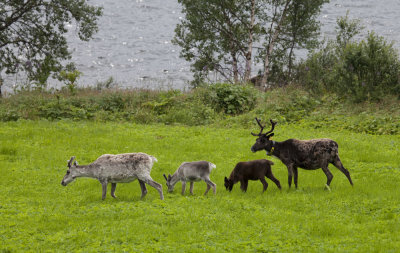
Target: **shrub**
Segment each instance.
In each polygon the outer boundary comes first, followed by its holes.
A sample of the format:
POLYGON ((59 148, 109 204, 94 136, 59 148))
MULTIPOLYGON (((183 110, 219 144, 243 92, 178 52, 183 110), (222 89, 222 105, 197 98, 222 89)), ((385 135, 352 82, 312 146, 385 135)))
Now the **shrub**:
POLYGON ((393 48, 393 44, 387 43, 383 37, 375 35, 373 32, 369 33, 366 39, 359 42, 355 42, 350 39, 359 32, 359 27, 357 22, 349 20, 346 15, 346 18, 338 19, 337 37, 336 41, 329 41, 323 48, 316 52, 311 53, 306 61, 302 62, 299 66, 298 77, 299 82, 308 89, 316 93, 327 91, 333 91, 342 96, 346 96, 356 102, 361 102, 367 100, 381 100, 383 96, 389 94, 400 95, 400 62, 398 52, 393 48))
POLYGON ((358 43, 348 43, 344 49, 339 61, 335 66, 336 72, 336 89, 338 93, 351 96, 354 101, 363 101, 368 99, 379 100, 386 94, 400 94, 400 85, 399 81, 400 71, 400 63, 397 51, 393 48, 393 44, 388 44, 383 37, 378 36, 371 32, 365 41, 358 43))
POLYGON ((114 92, 116 93, 111 93, 101 98, 101 99, 99 102, 101 109, 106 110, 104 111, 117 112, 122 111, 125 107, 125 103, 124 98, 123 98, 121 93, 118 93, 114 92))
POLYGON ((240 114, 251 110, 255 107, 256 103, 256 91, 254 87, 248 86, 242 86, 233 84, 221 83, 202 88, 199 93, 205 103, 209 104, 218 112, 223 112, 227 114, 234 115, 240 114))
POLYGON ((333 68, 337 62, 337 57, 334 44, 329 42, 325 47, 318 51, 314 52, 310 54, 306 61, 301 62, 298 67, 297 79, 299 83, 309 90, 314 93, 320 93, 328 89, 329 89, 329 85, 333 79, 333 68))

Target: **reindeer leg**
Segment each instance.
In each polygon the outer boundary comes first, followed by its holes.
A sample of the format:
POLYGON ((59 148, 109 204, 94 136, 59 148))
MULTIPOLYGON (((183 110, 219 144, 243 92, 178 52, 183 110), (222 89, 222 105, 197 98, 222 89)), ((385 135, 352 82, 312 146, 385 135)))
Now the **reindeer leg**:
POLYGON ((194 182, 190 182, 190 194, 193 195, 193 190, 194 182))
POLYGON ((207 194, 211 188, 212 187, 208 184, 207 183, 207 188, 204 194, 204 195, 208 195, 207 194))
POLYGON ((214 196, 216 193, 216 184, 212 182, 209 178, 207 178, 204 180, 207 184, 207 189, 204 195, 206 195, 208 193, 209 189, 209 187, 212 187, 213 189, 214 196))
POLYGON ((182 181, 182 195, 184 195, 186 187, 186 182, 184 181, 182 181))
POLYGON ((160 195, 160 199, 162 200, 164 199, 162 189, 162 185, 156 182, 149 176, 150 177, 141 179, 143 181, 154 188, 158 191, 160 195))
POLYGON ((266 177, 273 181, 277 186, 281 191, 281 187, 280 182, 277 178, 276 179, 272 172, 271 169, 269 172, 268 170, 266 177))
POLYGON ((242 191, 246 191, 244 190, 245 186, 245 181, 244 180, 240 180, 240 188, 242 191))
POLYGON ((248 180, 243 180, 243 187, 241 184, 242 191, 245 192, 247 191, 248 185, 248 180))
POLYGON ((323 172, 326 174, 327 178, 326 188, 330 191, 330 184, 333 178, 333 176, 329 169, 328 170, 328 165, 324 165, 322 168, 323 172))
POLYGON ((144 182, 142 180, 138 180, 141 188, 142 196, 141 194, 141 199, 142 199, 146 196, 147 192, 148 192, 144 182))
POLYGON ((343 173, 344 173, 352 186, 353 186, 353 183, 348 170, 344 168, 343 164, 341 162, 340 158, 337 156, 336 155, 334 162, 332 164, 336 167, 343 173))
POLYGON ((106 197, 107 187, 108 182, 106 181, 100 181, 100 182, 102 185, 102 199, 103 201, 106 197))
POLYGON ((116 183, 111 183, 111 196, 114 198, 116 198, 115 193, 116 187, 116 183))
POLYGON ((263 193, 267 190, 268 186, 268 184, 265 179, 266 178, 261 178, 260 180, 263 185, 263 193))
POLYGON ((288 181, 289 189, 291 188, 293 173, 293 165, 291 164, 287 166, 288 170, 288 181))
POLYGON ((293 168, 294 176, 294 181, 295 187, 297 190, 298 186, 298 182, 297 184, 298 180, 298 169, 295 165, 293 168))

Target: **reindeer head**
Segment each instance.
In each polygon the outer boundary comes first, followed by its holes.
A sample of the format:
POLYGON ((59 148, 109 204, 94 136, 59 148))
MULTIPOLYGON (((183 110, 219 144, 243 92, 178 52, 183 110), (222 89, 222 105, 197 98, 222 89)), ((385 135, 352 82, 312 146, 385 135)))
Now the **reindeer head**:
POLYGON ((224 179, 224 186, 227 188, 225 189, 231 191, 233 187, 234 184, 232 180, 231 180, 226 177, 224 179))
POLYGON ((166 184, 168 188, 168 192, 172 192, 174 188, 174 184, 171 183, 172 177, 169 173, 168 178, 164 173, 163 175, 166 180, 166 184))
POLYGON ((250 133, 254 136, 258 136, 255 143, 251 148, 251 151, 254 152, 261 150, 266 150, 268 155, 270 153, 273 146, 273 141, 269 139, 275 134, 273 133, 272 133, 277 122, 272 121, 272 119, 270 119, 270 122, 272 126, 270 131, 267 132, 263 134, 262 132, 265 126, 262 125, 259 119, 255 118, 257 122, 261 129, 259 134, 250 133))
POLYGON ((72 163, 75 158, 75 156, 74 156, 70 158, 67 165, 68 169, 65 176, 64 177, 61 183, 64 187, 65 186, 75 180, 76 177, 78 176, 76 168, 77 164, 77 161, 74 161, 73 165, 72 163))

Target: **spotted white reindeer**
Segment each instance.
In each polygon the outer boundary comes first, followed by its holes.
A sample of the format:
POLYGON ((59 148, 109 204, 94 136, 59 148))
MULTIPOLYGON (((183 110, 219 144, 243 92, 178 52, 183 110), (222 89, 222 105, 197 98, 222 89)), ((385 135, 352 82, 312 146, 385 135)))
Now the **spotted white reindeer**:
POLYGON ((98 179, 102 186, 102 200, 106 198, 107 187, 108 183, 111 183, 111 196, 116 199, 115 192, 117 183, 127 183, 138 179, 142 193, 142 199, 147 193, 145 183, 155 188, 159 192, 161 200, 163 199, 162 185, 156 182, 151 178, 150 174, 153 164, 158 161, 155 157, 144 153, 127 153, 114 155, 106 154, 101 156, 91 164, 87 165, 78 165, 74 156, 68 161, 68 169, 61 183, 64 187, 65 186, 79 177, 86 177, 98 179))
POLYGON ((185 192, 186 186, 186 182, 190 182, 190 193, 193 194, 193 186, 194 182, 202 180, 207 184, 207 188, 204 194, 205 196, 212 187, 215 195, 216 191, 216 184, 211 181, 209 176, 212 170, 217 167, 213 163, 206 161, 198 161, 194 162, 186 162, 182 163, 172 176, 170 175, 166 176, 165 174, 163 175, 166 180, 166 184, 168 187, 168 191, 172 192, 176 183, 181 180, 182 186, 182 196, 185 192))

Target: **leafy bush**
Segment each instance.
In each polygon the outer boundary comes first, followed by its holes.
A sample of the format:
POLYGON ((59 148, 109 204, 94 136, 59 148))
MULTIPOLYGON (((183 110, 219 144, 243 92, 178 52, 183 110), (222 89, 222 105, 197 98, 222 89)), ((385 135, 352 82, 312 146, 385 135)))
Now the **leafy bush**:
POLYGON ((60 91, 53 94, 39 91, 24 92, 0 99, 0 121, 16 121, 22 119, 35 120, 40 119, 55 120, 70 119, 75 120, 114 121, 126 121, 134 123, 149 124, 157 123, 170 124, 180 124, 189 126, 198 125, 215 125, 231 127, 246 127, 250 129, 255 126, 254 117, 261 117, 265 123, 269 118, 276 120, 281 124, 293 124, 293 126, 308 126, 314 128, 334 128, 339 130, 346 129, 355 132, 374 134, 400 134, 400 111, 399 100, 394 96, 385 96, 381 102, 366 101, 356 104, 335 93, 311 93, 299 86, 290 85, 283 88, 272 89, 265 93, 261 92, 256 93, 252 88, 238 86, 232 88, 237 96, 244 96, 241 110, 246 112, 236 114, 226 113, 223 106, 231 104, 236 105, 232 100, 223 101, 222 106, 218 103, 224 97, 217 94, 230 94, 226 92, 217 93, 217 90, 232 89, 218 83, 224 88, 210 86, 195 89, 189 92, 174 91, 124 90, 114 90, 78 89, 76 94, 72 95, 69 91, 60 91), (252 95, 238 94, 237 90, 249 90, 252 95))
POLYGON ((373 33, 369 33, 366 39, 359 42, 351 41, 352 36, 358 33, 357 28, 357 23, 346 18, 338 19, 338 35, 336 41, 330 41, 320 50, 311 54, 308 59, 300 64, 298 78, 299 82, 313 92, 329 91, 333 91, 340 95, 345 96, 356 102, 360 102, 368 100, 381 100, 384 95, 389 94, 400 95, 400 62, 398 52, 393 48, 393 44, 387 43, 384 38, 373 33))
POLYGON ((39 111, 38 113, 40 117, 45 118, 51 120, 56 120, 65 119, 65 118, 77 120, 88 119, 92 117, 91 113, 90 113, 86 110, 85 109, 76 107, 68 102, 69 101, 63 101, 57 100, 59 101, 51 101, 42 106, 39 107, 39 111))
POLYGON ((223 112, 227 114, 234 115, 240 114, 251 110, 255 107, 256 103, 256 91, 253 87, 249 86, 242 86, 233 84, 221 83, 209 86, 200 91, 203 97, 203 101, 209 104, 218 112, 223 112))
POLYGON ((100 108, 106 111, 115 112, 121 111, 123 110, 125 106, 125 102, 123 98, 121 93, 112 93, 107 96, 102 97, 99 102, 100 108))
POLYGON ((333 68, 338 61, 335 49, 335 45, 332 43, 328 43, 325 47, 317 51, 310 54, 306 61, 301 62, 298 67, 297 79, 299 83, 305 87, 312 92, 317 94, 325 91, 329 89, 329 85, 334 78, 333 75, 333 68))
POLYGON ((400 94, 400 63, 398 54, 393 45, 386 42, 383 37, 378 36, 371 32, 367 37, 367 41, 362 41, 359 43, 348 43, 344 49, 339 62, 335 65, 336 73, 336 90, 343 95, 348 94, 356 101, 362 101, 368 99, 379 100, 386 94, 400 94))

